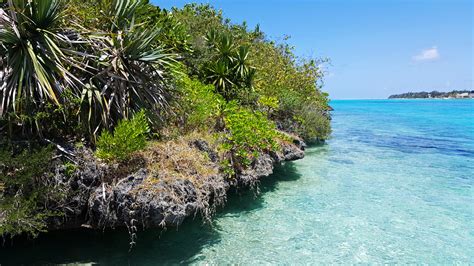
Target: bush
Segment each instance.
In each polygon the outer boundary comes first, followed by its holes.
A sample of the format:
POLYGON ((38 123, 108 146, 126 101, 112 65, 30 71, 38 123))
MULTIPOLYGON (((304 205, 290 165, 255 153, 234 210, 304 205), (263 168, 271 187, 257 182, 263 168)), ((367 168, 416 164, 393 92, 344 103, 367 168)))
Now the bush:
POLYGON ((36 236, 47 229, 47 219, 51 217, 60 215, 61 213, 52 210, 55 202, 59 201, 62 196, 58 189, 48 185, 50 177, 46 173, 49 168, 52 156, 52 148, 48 147, 36 149, 26 149, 21 152, 14 153, 12 147, 4 144, 0 151, 0 235, 12 237, 21 234, 25 233, 31 236, 36 236))
POLYGON ((272 119, 276 120, 281 128, 286 131, 290 131, 298 134, 307 140, 322 139, 328 139, 330 132, 330 119, 327 93, 321 92, 321 80, 324 74, 319 65, 327 61, 322 59, 310 60, 300 60, 292 53, 292 48, 285 44, 277 45, 271 42, 263 42, 254 42, 253 48, 256 52, 251 53, 252 59, 255 65, 259 66, 255 80, 255 87, 257 92, 260 96, 259 104, 262 109, 270 113, 272 119), (277 108, 274 107, 277 102, 277 108))
POLYGON ((280 102, 277 113, 275 111, 275 119, 279 121, 281 126, 284 130, 294 132, 303 138, 308 141, 317 140, 324 140, 328 138, 331 132, 330 119, 328 111, 328 103, 326 97, 323 95, 318 96, 314 95, 306 96, 305 95, 295 91, 288 90, 280 92, 280 102))
POLYGON ((223 145, 224 150, 229 151, 237 159, 239 164, 243 165, 244 167, 250 165, 253 159, 259 155, 259 152, 276 150, 279 146, 276 140, 280 135, 276 130, 275 124, 267 119, 266 115, 258 111, 254 112, 248 109, 238 106, 236 102, 233 101, 228 104, 225 110, 225 116, 224 120, 227 131, 226 137, 226 141, 223 145))
POLYGON ((185 132, 196 130, 214 129, 216 122, 219 112, 220 107, 224 102, 224 100, 220 94, 216 93, 214 86, 210 85, 206 85, 197 80, 190 79, 189 77, 183 75, 178 81, 178 86, 181 90, 182 96, 179 107, 176 111, 177 116, 181 121, 181 125, 185 132))
MULTIPOLYGON (((2 118, 0 115, 0 134, 4 132, 5 136, 12 140, 37 139, 42 138, 46 138, 54 140, 60 140, 78 138, 82 136, 86 131, 82 128, 77 118, 77 114, 79 110, 80 100, 75 97, 69 89, 62 92, 65 101, 60 107, 51 103, 45 103, 36 109, 28 108, 21 114, 12 112, 7 113, 2 118)), ((25 101, 25 107, 29 106, 25 101)))
POLYGON ((147 118, 144 111, 139 111, 132 119, 120 121, 114 130, 113 134, 106 130, 104 130, 98 138, 96 156, 107 161, 124 161, 130 158, 133 153, 144 148, 146 145, 146 137, 150 130, 147 118))
POLYGON ((292 122, 295 126, 294 130, 298 135, 304 139, 311 141, 318 140, 326 140, 330 136, 331 132, 330 120, 327 115, 316 108, 310 105, 303 107, 298 113, 300 114, 294 116, 292 122))

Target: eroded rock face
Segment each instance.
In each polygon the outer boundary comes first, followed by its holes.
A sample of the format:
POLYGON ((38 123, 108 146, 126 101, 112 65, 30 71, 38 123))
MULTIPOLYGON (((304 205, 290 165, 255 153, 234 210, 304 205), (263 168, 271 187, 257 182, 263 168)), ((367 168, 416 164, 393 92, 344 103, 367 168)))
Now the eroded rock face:
POLYGON ((254 186, 258 180, 262 177, 271 175, 273 172, 273 166, 275 162, 269 154, 261 154, 258 158, 254 160, 249 168, 242 171, 242 173, 238 175, 240 185, 249 186, 254 186))
POLYGON ((106 185, 97 187, 91 195, 89 202, 90 217, 88 223, 93 228, 111 227, 127 225, 128 226, 136 222, 145 228, 155 227, 176 226, 180 225, 186 217, 193 216, 198 212, 208 212, 215 206, 225 202, 226 188, 223 181, 223 177, 214 177, 213 180, 222 180, 214 183, 204 182, 203 186, 200 190, 190 180, 177 180, 170 182, 157 180, 149 180, 155 178, 150 176, 145 169, 141 169, 140 171, 120 181, 114 186, 106 185))
POLYGON ((126 178, 121 180, 114 186, 109 185, 99 186, 92 194, 89 201, 90 216, 89 223, 92 227, 111 227, 123 225, 130 225, 133 220, 137 221, 145 227, 174 226, 181 224, 185 217, 189 216, 195 213, 197 209, 197 201, 196 190, 192 182, 185 180, 178 180, 172 183, 168 183, 163 181, 149 182, 144 182, 151 178, 145 169, 141 169, 137 173, 133 174, 126 178))
POLYGON ((304 141, 304 140, 298 137, 294 136, 293 135, 294 139, 293 140, 293 144, 297 146, 300 149, 304 151, 307 146, 307 145, 304 141))
POLYGON ((285 161, 291 161, 298 160, 304 158, 304 151, 300 148, 295 145, 287 144, 286 145, 282 145, 282 148, 285 161))
POLYGON ((55 187, 62 190, 67 196, 63 209, 65 217, 51 219, 50 224, 49 222, 50 229, 73 228, 78 227, 83 223, 88 211, 88 204, 91 193, 102 183, 102 179, 106 174, 108 170, 108 166, 97 161, 93 153, 90 149, 82 148, 75 151, 77 155, 74 159, 76 160, 76 167, 75 171, 68 170, 67 166, 62 163, 58 163, 55 168, 54 179, 55 187))
POLYGON ((242 171, 238 176, 240 185, 249 186, 253 186, 257 183, 260 178, 271 175, 273 172, 274 165, 280 163, 284 161, 291 161, 301 159, 304 157, 304 152, 303 150, 306 145, 302 140, 298 139, 297 142, 299 144, 293 144, 285 143, 281 144, 282 152, 271 152, 268 154, 262 154, 257 158, 253 161, 249 168, 242 171))
POLYGON ((207 153, 207 154, 212 162, 216 163, 219 160, 218 155, 214 150, 210 148, 210 146, 206 141, 199 139, 198 139, 191 142, 191 145, 193 145, 198 149, 203 152, 207 153))
MULTIPOLYGON (((151 175, 144 167, 125 178, 118 180, 106 176, 111 174, 108 166, 97 161, 90 150, 84 149, 78 161, 79 167, 72 176, 67 176, 63 165, 57 168, 55 178, 58 182, 69 186, 71 203, 67 215, 75 226, 84 226, 92 228, 111 228, 123 226, 132 227, 142 226, 144 228, 170 226, 178 226, 188 217, 201 213, 204 218, 208 219, 215 210, 216 206, 222 205, 226 199, 226 193, 230 186, 247 186, 254 187, 261 177, 272 175, 274 165, 282 162, 300 159, 304 157, 303 149, 306 146, 302 140, 295 140, 294 144, 289 143, 283 144, 281 152, 275 152, 258 156, 247 169, 243 170, 237 176, 237 180, 233 182, 226 179, 222 175, 197 178, 199 182, 182 179, 169 178, 151 175)), ((217 153, 203 140, 196 140, 189 143, 190 147, 195 147, 199 150, 206 153, 211 161, 217 165, 219 160, 217 153)), ((54 222, 53 228, 62 228, 59 220, 54 222)), ((61 224, 65 228, 65 223, 61 224)))

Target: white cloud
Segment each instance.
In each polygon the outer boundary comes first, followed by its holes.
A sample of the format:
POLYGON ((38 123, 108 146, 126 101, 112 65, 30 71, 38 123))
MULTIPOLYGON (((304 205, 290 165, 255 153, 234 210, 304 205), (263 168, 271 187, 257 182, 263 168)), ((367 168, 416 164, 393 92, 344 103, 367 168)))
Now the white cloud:
POLYGON ((434 47, 422 50, 420 53, 414 56, 413 55, 413 60, 416 61, 432 61, 440 58, 440 56, 438 50, 436 46, 434 46, 434 47))

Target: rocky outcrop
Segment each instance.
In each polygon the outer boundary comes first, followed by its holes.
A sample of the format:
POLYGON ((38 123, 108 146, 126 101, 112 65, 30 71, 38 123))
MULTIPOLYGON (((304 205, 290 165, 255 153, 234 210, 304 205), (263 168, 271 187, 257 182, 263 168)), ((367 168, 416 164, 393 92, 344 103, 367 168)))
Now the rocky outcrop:
POLYGON ((147 173, 145 169, 141 169, 137 173, 133 174, 114 185, 99 186, 91 195, 89 202, 90 215, 89 224, 94 227, 113 227, 123 225, 133 224, 133 221, 140 221, 144 227, 173 226, 181 224, 185 217, 192 215, 197 209, 196 203, 197 199, 195 189, 191 182, 179 180, 171 184, 167 184, 159 181, 150 188, 143 188, 146 179, 151 178, 147 173), (170 189, 183 200, 177 201, 171 199, 171 193, 165 193, 170 189))
POLYGON ((253 186, 257 183, 260 178, 271 175, 273 173, 273 169, 276 164, 279 164, 284 161, 291 161, 298 160, 304 158, 304 150, 306 146, 305 142, 299 138, 293 136, 293 143, 287 143, 285 142, 280 144, 281 148, 281 152, 271 152, 267 154, 262 154, 258 157, 251 163, 250 167, 244 170, 238 176, 240 185, 253 186))
POLYGON ((284 159, 286 161, 291 161, 298 160, 304 158, 304 151, 302 148, 304 147, 299 147, 295 145, 283 145, 282 147, 284 159))
MULTIPOLYGON (((172 178, 167 178, 159 173, 152 174, 145 168, 141 168, 134 173, 118 180, 107 178, 113 171, 110 167, 97 161, 90 150, 85 149, 81 150, 82 155, 77 160, 78 169, 72 175, 68 175, 64 165, 59 165, 56 170, 55 181, 67 188, 67 192, 70 197, 65 212, 68 219, 52 220, 51 227, 55 229, 81 226, 91 228, 111 228, 125 226, 133 233, 139 225, 144 228, 154 227, 177 226, 181 224, 186 217, 193 217, 199 213, 205 219, 210 219, 217 206, 223 205, 226 199, 228 189, 233 186, 255 186, 262 177, 271 175, 275 165, 285 161, 290 161, 304 158, 305 142, 295 137, 294 142, 281 144, 281 151, 267 154, 262 154, 255 159, 248 168, 237 174, 237 182, 228 180, 221 174, 199 177, 192 182, 188 179, 172 178)), ((218 167, 219 156, 206 141, 198 139, 189 142, 189 146, 206 154, 210 161, 218 167)))
POLYGON ((206 153, 209 157, 212 162, 216 163, 219 160, 218 155, 216 151, 214 151, 206 141, 199 139, 192 141, 190 144, 194 146, 201 151, 206 153))
POLYGON ((206 210, 211 206, 222 202, 225 198, 226 189, 223 182, 216 182, 212 184, 204 184, 207 195, 203 196, 201 192, 202 188, 197 188, 194 183, 187 180, 177 180, 170 182, 149 179, 157 179, 149 175, 144 168, 113 185, 106 185, 97 187, 90 197, 88 205, 90 211, 88 223, 91 227, 97 228, 104 227, 112 227, 125 225, 130 226, 136 221, 140 223, 144 228, 164 226, 177 226, 181 224, 185 218, 197 214, 197 212, 206 210))

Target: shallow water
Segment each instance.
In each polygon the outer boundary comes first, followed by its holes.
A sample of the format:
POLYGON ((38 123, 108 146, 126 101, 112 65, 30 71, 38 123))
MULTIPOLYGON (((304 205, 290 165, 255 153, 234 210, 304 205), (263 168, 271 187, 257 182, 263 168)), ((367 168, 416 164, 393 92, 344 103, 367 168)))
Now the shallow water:
POLYGON ((81 231, 54 233, 42 237, 31 244, 8 245, 0 249, 0 264, 35 263, 62 263, 145 264, 203 263, 220 264, 237 263, 242 264, 365 263, 474 263, 474 100, 359 100, 355 101, 334 101, 333 136, 325 145, 308 148, 305 159, 278 167, 275 174, 263 180, 261 186, 262 192, 256 199, 251 191, 230 197, 228 204, 217 216, 212 227, 202 225, 198 220, 188 221, 177 230, 171 230, 160 234, 156 230, 139 234, 138 248, 128 253, 128 237, 126 232, 96 233, 81 231))

